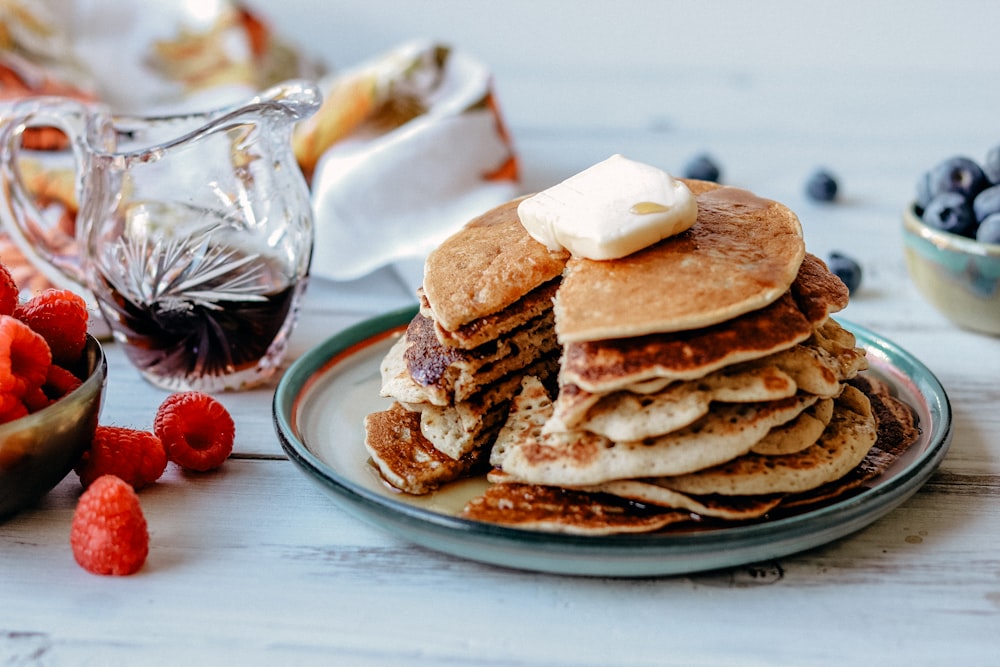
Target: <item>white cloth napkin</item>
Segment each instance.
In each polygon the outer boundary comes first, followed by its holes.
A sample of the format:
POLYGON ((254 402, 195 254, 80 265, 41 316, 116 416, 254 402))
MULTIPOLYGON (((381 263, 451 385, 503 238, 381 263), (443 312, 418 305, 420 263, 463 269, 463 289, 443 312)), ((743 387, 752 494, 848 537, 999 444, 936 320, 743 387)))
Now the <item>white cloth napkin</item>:
POLYGON ((491 77, 488 67, 463 53, 452 51, 428 41, 408 43, 351 71, 321 80, 321 89, 330 89, 346 79, 369 75, 377 84, 393 87, 392 95, 417 100, 423 109, 418 115, 384 132, 373 132, 370 124, 362 123, 354 132, 327 148, 316 164, 312 184, 316 229, 313 275, 334 280, 352 280, 390 263, 395 266, 406 283, 415 289, 422 281, 422 260, 430 250, 469 219, 516 195, 519 187, 516 178, 492 177, 514 158, 510 144, 502 130, 495 106, 487 103, 491 98, 491 77), (415 67, 425 67, 424 76, 413 76, 415 67))

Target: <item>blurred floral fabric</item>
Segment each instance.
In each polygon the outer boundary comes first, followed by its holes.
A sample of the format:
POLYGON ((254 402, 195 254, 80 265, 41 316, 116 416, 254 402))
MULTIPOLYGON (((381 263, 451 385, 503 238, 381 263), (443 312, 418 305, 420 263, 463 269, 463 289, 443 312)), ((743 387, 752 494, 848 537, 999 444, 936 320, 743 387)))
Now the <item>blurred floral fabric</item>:
MULTIPOLYGON (((518 193, 518 162, 498 109, 489 68, 466 54, 429 39, 418 39, 382 54, 359 54, 358 61, 338 70, 308 57, 308 45, 297 45, 274 32, 268 21, 237 2, 217 0, 0 0, 0 123, 9 104, 34 94, 67 96, 103 104, 118 114, 155 115, 207 110, 241 102, 273 84, 293 77, 317 81, 325 99, 319 112, 295 129, 292 148, 312 188, 316 226, 313 275, 340 280, 353 279, 391 263, 408 266, 406 280, 417 283, 423 255, 446 235, 477 213, 518 193)), ((66 232, 72 234, 76 210, 73 170, 52 168, 25 158, 20 166, 23 179, 42 205, 57 208, 66 232)), ((0 258, 12 271, 23 290, 36 291, 46 285, 4 234, 0 234, 0 258)), ((55 128, 30 128, 23 137, 24 148, 56 152, 66 150, 65 136, 55 128)))
POLYGON ((317 67, 272 33, 265 22, 240 5, 221 0, 0 0, 0 52, 6 79, 0 98, 8 99, 18 93, 18 85, 33 92, 51 94, 75 93, 98 99, 116 111, 126 113, 164 113, 198 109, 240 99, 285 77, 316 74, 317 67))

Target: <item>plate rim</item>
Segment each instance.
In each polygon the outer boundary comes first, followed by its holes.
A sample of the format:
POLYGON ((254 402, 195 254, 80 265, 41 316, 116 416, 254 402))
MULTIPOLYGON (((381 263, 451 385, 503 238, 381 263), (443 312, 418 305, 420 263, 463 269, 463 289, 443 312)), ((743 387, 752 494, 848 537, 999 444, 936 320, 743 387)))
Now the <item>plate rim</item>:
POLYGON ((419 309, 414 304, 368 318, 334 334, 293 361, 278 382, 272 402, 273 424, 283 450, 296 467, 355 515, 384 529, 390 528, 404 538, 434 550, 495 565, 552 573, 606 576, 649 576, 682 574, 766 560, 816 547, 862 529, 903 503, 927 481, 947 454, 953 431, 953 415, 946 391, 934 373, 913 355, 886 338, 848 320, 836 318, 867 349, 906 363, 891 365, 915 385, 910 389, 921 396, 932 419, 926 448, 892 478, 847 498, 811 511, 766 522, 692 533, 634 534, 594 536, 553 533, 491 524, 449 515, 384 496, 357 484, 316 455, 301 438, 294 423, 299 401, 313 383, 361 350, 405 326, 419 309))

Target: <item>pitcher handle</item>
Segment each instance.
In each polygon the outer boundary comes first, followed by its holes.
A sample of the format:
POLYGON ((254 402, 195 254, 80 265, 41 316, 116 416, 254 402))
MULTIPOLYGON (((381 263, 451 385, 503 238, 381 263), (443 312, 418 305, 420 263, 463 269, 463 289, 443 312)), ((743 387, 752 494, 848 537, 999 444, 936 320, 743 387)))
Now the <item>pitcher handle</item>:
POLYGON ((6 197, 0 196, 0 222, 23 254, 51 283, 76 291, 87 289, 80 248, 84 242, 78 210, 75 231, 72 238, 52 225, 45 227, 43 214, 37 205, 35 195, 26 187, 20 166, 22 136, 27 129, 33 127, 56 127, 66 134, 72 149, 74 166, 74 193, 79 206, 82 202, 86 152, 86 132, 90 109, 83 103, 67 98, 41 97, 21 101, 13 105, 0 130, 0 193, 6 193, 6 197))

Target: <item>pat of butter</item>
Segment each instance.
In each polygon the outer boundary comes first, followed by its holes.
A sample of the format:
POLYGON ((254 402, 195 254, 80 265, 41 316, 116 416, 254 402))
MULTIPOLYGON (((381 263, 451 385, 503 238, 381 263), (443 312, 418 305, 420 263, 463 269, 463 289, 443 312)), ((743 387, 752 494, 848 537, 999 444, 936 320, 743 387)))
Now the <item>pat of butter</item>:
POLYGON ((598 260, 614 259, 630 254, 691 227, 697 219, 697 202, 687 186, 660 169, 615 155, 550 188, 524 200, 517 207, 521 223, 532 237, 553 251, 565 249, 575 256, 598 260))

